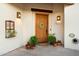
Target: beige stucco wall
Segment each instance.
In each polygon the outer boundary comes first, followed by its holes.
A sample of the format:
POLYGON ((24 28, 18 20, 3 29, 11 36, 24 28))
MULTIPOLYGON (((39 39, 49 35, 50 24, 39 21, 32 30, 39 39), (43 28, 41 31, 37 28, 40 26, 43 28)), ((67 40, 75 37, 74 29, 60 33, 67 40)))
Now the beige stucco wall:
POLYGON ((15 7, 10 4, 0 4, 0 55, 1 55, 15 49, 21 46, 22 46, 22 38, 23 40, 22 31, 22 25, 21 27, 22 24, 18 22, 21 22, 22 21, 18 21, 16 18, 16 12, 19 11, 21 12, 21 10, 15 7), (12 38, 7 39, 9 38, 5 38, 5 20, 11 20, 15 21, 15 26, 17 34, 16 37, 12 38))
POLYGON ((71 5, 65 5, 64 9, 65 13, 64 16, 65 14, 65 19, 64 23, 65 21, 64 29, 65 27, 64 38, 64 44, 65 48, 76 49, 74 50, 79 50, 79 42, 78 40, 78 44, 76 44, 72 42, 73 38, 77 38, 79 41, 79 26, 78 28, 79 22, 79 4, 77 3, 75 3, 71 5), (72 37, 69 37, 70 32, 71 33, 75 34, 75 37, 71 38, 72 37))
POLYGON ((50 12, 49 17, 49 29, 48 27, 49 31, 49 34, 55 33, 57 38, 57 39, 62 40, 63 40, 64 34, 63 36, 63 19, 64 13, 63 15, 64 11, 63 9, 64 9, 62 5, 60 4, 55 4, 57 5, 53 4, 9 4, 5 3, 7 4, 0 4, 0 55, 1 55, 8 52, 13 50, 21 46, 26 44, 30 37, 30 36, 35 35, 35 12, 32 12, 30 9, 31 7, 38 8, 46 9, 53 10, 53 11, 52 15, 50 12), (11 38, 7 39, 5 37, 5 20, 11 20, 15 21, 17 36, 15 38, 11 38), (16 19, 16 12, 19 11, 20 11, 22 15, 21 14, 21 19, 19 20, 16 19), (61 18, 62 22, 59 24, 56 23, 56 18, 57 16, 61 16, 61 18), (52 29, 51 31, 49 30, 52 29))
POLYGON ((63 42, 64 38, 64 6, 61 4, 26 4, 26 6, 23 10, 23 21, 22 19, 23 23, 23 37, 24 35, 23 39, 24 37, 24 42, 27 41, 29 41, 27 40, 31 37, 29 36, 35 35, 35 12, 33 12, 29 9, 34 8, 38 8, 43 9, 52 10, 53 12, 54 13, 49 13, 49 29, 48 27, 49 31, 49 34, 55 33, 57 40, 62 40, 63 42), (61 23, 58 23, 56 22, 57 18, 55 17, 60 16, 61 16, 61 23), (51 30, 50 31, 50 29, 51 29, 51 30))

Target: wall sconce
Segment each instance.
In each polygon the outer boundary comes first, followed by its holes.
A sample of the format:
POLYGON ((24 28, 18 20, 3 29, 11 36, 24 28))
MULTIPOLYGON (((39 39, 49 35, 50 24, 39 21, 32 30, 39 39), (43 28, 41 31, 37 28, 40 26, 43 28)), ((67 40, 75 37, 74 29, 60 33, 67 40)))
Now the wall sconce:
POLYGON ((57 16, 57 23, 60 23, 61 21, 61 16, 57 16))
POLYGON ((21 16, 21 12, 17 12, 17 18, 19 18, 20 20, 21 16))

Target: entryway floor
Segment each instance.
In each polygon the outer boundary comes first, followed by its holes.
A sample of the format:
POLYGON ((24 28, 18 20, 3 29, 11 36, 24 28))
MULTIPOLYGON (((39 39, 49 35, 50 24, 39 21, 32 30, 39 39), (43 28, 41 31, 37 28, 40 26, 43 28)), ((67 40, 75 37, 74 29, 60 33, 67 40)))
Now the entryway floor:
POLYGON ((36 49, 25 49, 25 47, 21 47, 17 49, 15 49, 15 50, 1 56, 79 56, 79 51, 70 49, 62 48, 64 47, 60 47, 46 46, 38 46, 36 47, 34 48, 36 49))

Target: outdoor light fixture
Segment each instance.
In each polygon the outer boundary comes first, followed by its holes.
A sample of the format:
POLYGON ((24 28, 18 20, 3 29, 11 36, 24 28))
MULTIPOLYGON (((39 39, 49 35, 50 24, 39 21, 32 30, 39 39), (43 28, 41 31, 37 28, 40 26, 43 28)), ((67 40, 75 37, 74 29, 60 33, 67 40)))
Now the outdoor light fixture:
POLYGON ((61 21, 61 16, 57 16, 57 23, 60 23, 61 21))
POLYGON ((17 12, 17 18, 19 18, 20 20, 21 16, 21 12, 17 12))
POLYGON ((21 24, 21 12, 16 12, 16 22, 17 24, 21 24))

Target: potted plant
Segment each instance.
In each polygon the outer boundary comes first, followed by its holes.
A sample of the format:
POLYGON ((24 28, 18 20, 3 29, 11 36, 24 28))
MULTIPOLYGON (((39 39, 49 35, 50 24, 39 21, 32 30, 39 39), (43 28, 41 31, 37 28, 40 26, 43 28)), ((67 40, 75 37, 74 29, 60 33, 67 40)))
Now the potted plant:
POLYGON ((28 41, 26 45, 25 45, 27 49, 33 49, 33 48, 28 41))
POLYGON ((26 48, 34 48, 38 43, 36 36, 31 36, 31 37, 27 44, 26 43, 26 48))
POLYGON ((29 43, 33 46, 36 46, 38 43, 36 36, 31 36, 30 41, 29 39, 29 43))
POLYGON ((61 40, 57 40, 57 44, 58 46, 62 46, 62 44, 61 40))
POLYGON ((48 44, 54 44, 56 42, 56 38, 55 35, 48 35, 48 44))

